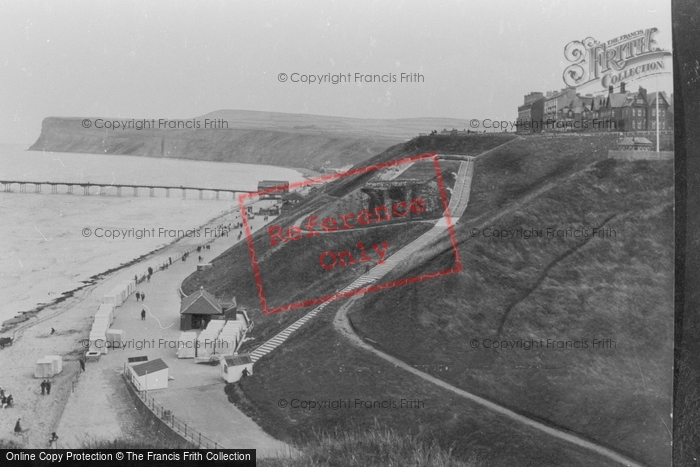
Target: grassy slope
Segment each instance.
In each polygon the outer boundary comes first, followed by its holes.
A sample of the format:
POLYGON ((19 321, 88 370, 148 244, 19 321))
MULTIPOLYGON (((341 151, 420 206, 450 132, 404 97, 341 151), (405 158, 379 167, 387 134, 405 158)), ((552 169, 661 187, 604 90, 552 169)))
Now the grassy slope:
MULTIPOLYGON (((546 147, 547 141, 532 140, 510 146, 477 163, 471 205, 457 230, 464 267, 463 273, 444 278, 441 283, 419 284, 404 290, 392 290, 364 301, 352 319, 361 334, 380 342, 385 350, 449 382, 536 417, 567 428, 654 465, 669 465, 671 412, 673 232, 672 227, 672 163, 616 163, 608 159, 570 176, 576 169, 602 156, 593 152, 588 160, 576 155, 575 142, 558 141, 556 154, 546 147), (537 228, 592 229, 614 215, 605 226, 616 230, 616 238, 596 238, 584 243, 581 238, 503 239, 471 238, 471 228, 493 227, 498 229, 537 228), (502 350, 471 348, 470 341, 487 339, 511 341, 548 338, 558 340, 615 339, 615 349, 551 350, 502 350), (565 182, 550 187, 552 176, 566 176, 565 182)), ((405 274, 409 275, 451 264, 451 254, 447 252, 405 274)))
MULTIPOLYGON (((256 417, 267 431, 282 438, 303 442, 317 429, 347 428, 351 425, 372 426, 378 421, 381 425, 398 429, 401 433, 418 432, 428 440, 437 440, 445 447, 453 447, 460 458, 470 458, 475 452, 478 459, 496 465, 610 465, 605 460, 500 417, 441 390, 349 345, 333 331, 330 321, 338 305, 334 304, 308 326, 302 329, 276 351, 256 364, 255 375, 242 382, 243 395, 239 403, 246 412, 256 417), (384 400, 401 397, 425 400, 425 408, 418 410, 321 410, 308 411, 278 408, 277 402, 280 398, 309 400, 342 399, 384 400)), ((371 329, 382 343, 400 341, 414 349, 420 347, 423 358, 429 362, 422 367, 442 378, 444 366, 463 362, 470 351, 449 355, 452 360, 447 365, 439 363, 442 354, 454 341, 454 335, 429 335, 431 346, 424 346, 426 328, 411 318, 415 311, 436 309, 435 302, 441 303, 436 295, 448 297, 455 292, 445 290, 438 279, 421 285, 421 290, 431 290, 432 303, 426 303, 412 286, 366 297, 367 303, 361 326, 363 332, 369 332, 367 316, 376 311, 379 329, 371 329), (414 329, 406 329, 405 323, 414 323, 414 329), (384 307, 369 306, 376 301, 384 307), (386 313, 383 309, 391 310, 391 317, 386 313)), ((488 176, 474 179, 476 205, 493 202, 492 198, 482 196, 481 189, 496 195, 509 192, 515 186, 519 186, 517 201, 547 184, 540 180, 552 171, 551 161, 559 163, 554 173, 560 179, 605 156, 604 147, 611 142, 604 138, 595 138, 592 150, 575 142, 559 140, 555 149, 524 139, 495 152, 494 156, 504 158, 500 151, 515 153, 528 158, 521 145, 535 144, 541 150, 537 152, 538 161, 522 165, 528 169, 527 175, 513 173, 507 177, 481 172, 488 176), (529 192, 522 187, 532 181, 529 192)), ((380 157, 390 159, 432 150, 472 154, 482 150, 469 147, 475 139, 452 140, 452 149, 431 146, 427 137, 391 149, 380 157)), ((348 193, 353 188, 346 179, 328 187, 329 193, 348 193)), ((511 203, 504 199, 500 205, 506 209, 511 203)), ((492 146, 502 143, 503 139, 490 141, 492 146)), ((321 196, 312 202, 323 204, 321 196)), ((522 390, 519 382, 515 387, 522 390)))
POLYGON ((411 435, 428 443, 436 442, 444 449, 452 449, 455 457, 463 461, 475 459, 479 464, 499 466, 612 466, 616 464, 513 422, 467 401, 353 346, 332 329, 332 319, 341 303, 333 303, 315 319, 290 337, 279 349, 257 362, 254 374, 241 382, 244 398, 235 398, 238 407, 248 414, 270 434, 293 443, 306 444, 316 431, 351 431, 356 428, 371 429, 377 426, 394 429, 399 435, 411 435), (309 410, 278 407, 278 400, 283 399, 290 403, 294 399, 306 401, 349 400, 352 408, 356 399, 363 401, 399 401, 403 399, 420 399, 424 406, 415 409, 345 408, 334 410, 329 408, 309 410))
MULTIPOLYGON (((282 246, 270 247, 270 237, 266 230, 253 232, 253 236, 268 306, 272 307, 315 298, 336 292, 364 273, 364 263, 326 271, 318 264, 320 254, 325 251, 356 250, 355 246, 359 241, 369 245, 389 241, 389 254, 427 230, 432 226, 428 223, 416 223, 392 225, 386 222, 383 227, 364 230, 353 230, 290 242, 282 246)), ((247 308, 256 325, 252 335, 256 343, 271 336, 310 309, 299 309, 268 316, 262 315, 259 298, 247 245, 243 243, 235 246, 213 261, 213 267, 209 271, 195 272, 183 282, 183 291, 190 293, 202 286, 218 296, 226 297, 235 296, 239 304, 247 308)), ((277 218, 273 223, 286 228, 298 217, 321 212, 344 196, 355 191, 373 172, 358 176, 341 178, 321 187, 290 214, 277 218)), ((474 154, 512 139, 512 136, 489 135, 458 139, 450 137, 439 138, 440 145, 436 147, 446 153, 474 154)), ((416 140, 396 146, 362 163, 366 166, 422 154, 432 146, 428 144, 416 144, 416 140)), ((441 169, 444 173, 455 168, 455 162, 447 162, 441 169)), ((435 174, 417 166, 416 172, 435 174)))

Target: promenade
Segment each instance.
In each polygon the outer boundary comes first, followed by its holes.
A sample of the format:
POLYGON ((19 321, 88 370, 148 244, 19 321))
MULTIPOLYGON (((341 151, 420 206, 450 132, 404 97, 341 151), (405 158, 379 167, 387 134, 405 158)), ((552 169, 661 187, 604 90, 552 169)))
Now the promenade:
MULTIPOLYGON (((139 348, 133 347, 122 350, 111 350, 97 362, 89 362, 85 373, 80 374, 75 390, 68 400, 57 428, 62 448, 81 447, 86 441, 134 436, 133 424, 128 422, 135 411, 133 402, 125 393, 124 382, 121 377, 127 358, 146 355, 150 361, 161 357, 169 367, 170 380, 168 388, 148 392, 156 401, 194 429, 226 448, 255 448, 259 457, 271 457, 295 451, 287 445, 271 437, 227 400, 218 366, 195 364, 192 359, 177 359, 176 354, 176 342, 180 335, 179 324, 180 299, 177 290, 183 280, 196 269, 200 254, 205 262, 211 261, 238 241, 239 228, 226 237, 220 237, 210 244, 210 249, 191 253, 186 262, 176 261, 167 269, 155 272, 150 281, 138 284, 137 290, 145 294, 145 302, 136 302, 134 293, 116 311, 116 317, 110 329, 124 329, 124 340, 139 343, 139 348), (140 314, 144 308, 147 312, 145 320, 141 320, 140 314)), ((168 249, 143 261, 140 270, 149 264, 168 260, 168 249)), ((262 217, 257 217, 250 223, 255 231, 263 225, 262 217)), ((213 225, 237 221, 234 214, 231 218, 218 219, 213 225)), ((122 272, 119 277, 134 277, 122 272)))

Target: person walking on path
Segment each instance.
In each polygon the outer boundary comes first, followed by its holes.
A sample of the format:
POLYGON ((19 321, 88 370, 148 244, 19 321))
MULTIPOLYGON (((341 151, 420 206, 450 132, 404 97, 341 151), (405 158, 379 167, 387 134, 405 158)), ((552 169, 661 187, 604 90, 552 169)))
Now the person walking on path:
POLYGON ((140 296, 140 292, 137 291, 135 294, 136 298, 137 303, 138 302, 140 298, 141 294, 140 296))
POLYGON ((79 361, 81 372, 84 372, 85 370, 85 358, 84 356, 80 358, 79 361))
POLYGON ((141 300, 142 302, 145 301, 145 293, 141 292, 141 300))
POLYGON ((47 396, 48 395, 50 395, 51 389, 51 382, 47 380, 46 385, 47 396))
POLYGON ((18 418, 14 428, 14 433, 16 434, 20 434, 22 431, 21 424, 20 422, 21 418, 18 418))
POLYGON ((57 449, 57 441, 59 437, 57 436, 56 432, 52 432, 52 435, 48 443, 49 448, 57 449))
POLYGON ((145 321, 146 313, 145 309, 142 309, 141 315, 141 319, 145 321))
POLYGON ((46 387, 46 380, 43 380, 40 385, 41 389, 41 392, 42 396, 45 395, 46 387))
POLYGON ((152 267, 149 266, 148 269, 148 276, 151 276, 153 274, 153 270, 152 267))

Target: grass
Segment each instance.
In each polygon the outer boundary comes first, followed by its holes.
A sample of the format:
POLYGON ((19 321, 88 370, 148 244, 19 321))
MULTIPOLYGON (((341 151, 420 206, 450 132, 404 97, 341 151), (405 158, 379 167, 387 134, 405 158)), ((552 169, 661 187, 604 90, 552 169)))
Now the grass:
MULTIPOLYGON (((269 434, 292 444, 303 446, 319 432, 371 430, 377 426, 392 430, 399 435, 417 438, 429 445, 436 443, 459 461, 469 462, 475 459, 484 465, 536 466, 613 466, 607 460, 514 422, 457 396, 353 346, 332 329, 332 320, 340 303, 333 303, 309 323, 290 336, 283 346, 256 362, 254 374, 240 382, 241 391, 231 399, 269 434), (389 409, 354 407, 355 399, 362 401, 384 401, 410 399, 423 401, 422 407, 389 409), (280 408, 278 403, 282 398, 290 404, 294 401, 349 401, 348 405, 309 410, 290 407, 280 408)), ((395 304, 399 308, 404 310, 405 304, 395 304)))
MULTIPOLYGON (((604 135, 551 139, 523 138, 477 160, 470 207, 456 229, 465 270, 459 274, 369 295, 359 300, 351 316, 360 333, 378 342, 380 348, 437 377, 544 422, 579 434, 651 465, 668 465, 670 448, 667 428, 670 409, 671 327, 672 228, 672 166, 665 162, 624 163, 606 160, 607 148, 615 145, 616 137, 604 135), (581 351, 472 349, 468 342, 473 338, 512 341, 548 338, 558 340, 609 338, 616 340, 616 348, 581 351), (470 228, 547 228, 590 229, 603 225, 616 230, 620 236, 587 240, 576 237, 499 240, 471 237, 470 228)), ((490 465, 609 465, 607 460, 491 413, 348 344, 333 331, 331 319, 339 304, 332 304, 272 353, 257 362, 254 376, 245 379, 232 398, 269 433, 292 443, 304 443, 315 431, 370 429, 376 425, 437 443, 464 463, 475 458, 490 465), (303 410, 277 407, 278 399, 294 400, 359 400, 420 399, 426 404, 421 410, 303 410)), ((366 164, 428 152, 474 154, 507 141, 511 137, 419 138, 389 149, 366 164)), ((279 295, 293 295, 299 287, 320 290, 346 285, 347 276, 304 276, 288 263, 310 253, 285 246, 283 255, 271 250, 265 261, 286 267, 277 272, 279 295)), ((446 240, 415 256, 386 280, 452 267, 453 256, 446 240)), ((215 270, 187 283, 191 291, 201 283, 218 291, 231 291, 246 275, 238 273, 247 265, 228 255, 215 270)), ((304 215, 356 190, 363 177, 330 183, 303 204, 304 215)), ((296 316, 294 311, 260 318, 259 338, 267 337, 296 316)), ((405 231, 405 242, 418 233, 405 231)))
POLYGON ((257 464, 263 467, 372 467, 402 467, 411 465, 427 467, 475 467, 482 465, 474 460, 462 461, 454 458, 450 450, 445 450, 434 442, 428 443, 415 436, 402 435, 391 429, 377 427, 367 430, 356 428, 348 430, 336 430, 324 432, 315 431, 310 439, 301 447, 303 454, 299 458, 276 459, 260 459, 257 464))
MULTIPOLYGON (((365 264, 358 262, 360 258, 357 243, 364 243, 367 255, 373 260, 366 264, 374 264, 380 257, 370 246, 388 242, 388 256, 431 227, 429 223, 411 223, 364 230, 352 230, 302 239, 271 247, 269 234, 261 231, 255 238, 255 250, 259 260, 260 274, 269 308, 317 298, 335 293, 365 272, 365 264), (321 254, 327 251, 350 251, 356 263, 326 271, 319 263, 321 254)), ((256 323, 251 335, 255 340, 245 345, 259 345, 260 341, 267 339, 308 311, 309 307, 268 315, 262 315, 258 293, 247 245, 241 244, 227 251, 213 262, 213 274, 206 272, 197 272, 188 277, 183 286, 186 293, 196 290, 201 286, 219 296, 235 296, 239 305, 248 309, 249 314, 256 323)))
MULTIPOLYGON (((533 174, 528 190, 519 194, 529 200, 521 205, 513 196, 492 219, 481 217, 457 226, 464 272, 446 277, 440 282, 421 284, 402 290, 391 290, 375 297, 363 299, 352 318, 359 333, 381 343, 382 349, 444 380, 542 420, 573 431, 652 465, 670 465, 672 336, 673 302, 673 208, 672 163, 664 162, 621 163, 604 159, 539 193, 538 174, 533 174), (507 239, 471 237, 470 229, 486 227, 509 230, 554 228, 588 230, 589 237, 507 239), (588 340, 589 349, 525 348, 501 350, 483 348, 484 340, 509 342, 588 340), (591 237, 590 231, 606 221, 616 237, 591 237), (594 339, 616 340, 616 348, 592 348, 594 339), (479 342, 479 348, 471 348, 472 338, 479 342)), ((452 265, 451 252, 446 252, 403 273, 407 276, 452 265)), ((477 168, 475 184, 483 184, 477 168)))
MULTIPOLYGON (((325 271, 319 264, 320 254, 327 251, 357 250, 355 246, 359 241, 369 245, 389 242, 389 254, 432 227, 426 223, 403 223, 381 222, 382 227, 363 230, 353 230, 310 238, 271 247, 269 234, 264 230, 252 233, 268 308, 311 299, 334 293, 347 285, 364 272, 364 264, 325 271)), ((297 309, 273 315, 263 315, 247 245, 238 244, 213 261, 213 267, 207 271, 195 272, 183 282, 183 291, 190 294, 201 286, 220 297, 236 297, 238 304, 248 310, 256 325, 251 335, 254 340, 246 344, 245 350, 270 337, 309 310, 297 309)), ((330 206, 335 206, 336 214, 349 214, 355 206, 349 199, 374 173, 370 172, 362 175, 342 178, 320 187, 313 196, 308 196, 292 213, 276 218, 275 224, 287 228, 298 218, 314 214, 323 219, 330 206)), ((499 145, 513 138, 512 136, 487 136, 456 137, 439 137, 441 146, 433 148, 440 153, 472 154, 499 145)), ((411 142, 391 147, 383 153, 367 160, 361 165, 370 165, 429 152, 420 137, 411 142)), ((408 170, 418 175, 434 177, 433 163, 416 164, 408 170)), ((454 178, 447 173, 456 171, 457 162, 449 161, 440 164, 447 187, 454 183, 454 178)), ((434 205, 434 212, 442 211, 434 205)))

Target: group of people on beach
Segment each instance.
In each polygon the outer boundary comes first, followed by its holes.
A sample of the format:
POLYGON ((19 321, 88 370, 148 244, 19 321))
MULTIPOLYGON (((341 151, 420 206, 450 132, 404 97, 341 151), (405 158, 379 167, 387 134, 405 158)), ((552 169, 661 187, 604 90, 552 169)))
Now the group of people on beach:
POLYGON ((136 301, 138 302, 139 300, 143 302, 144 300, 145 302, 145 294, 146 293, 137 291, 135 294, 136 296, 136 301))
POLYGON ((5 408, 9 408, 13 407, 13 397, 11 394, 7 395, 5 394, 5 390, 1 388, 0 389, 0 407, 4 409, 5 408))
POLYGON ((51 383, 48 379, 44 379, 40 385, 41 389, 41 394, 44 395, 50 395, 51 389, 51 383))

